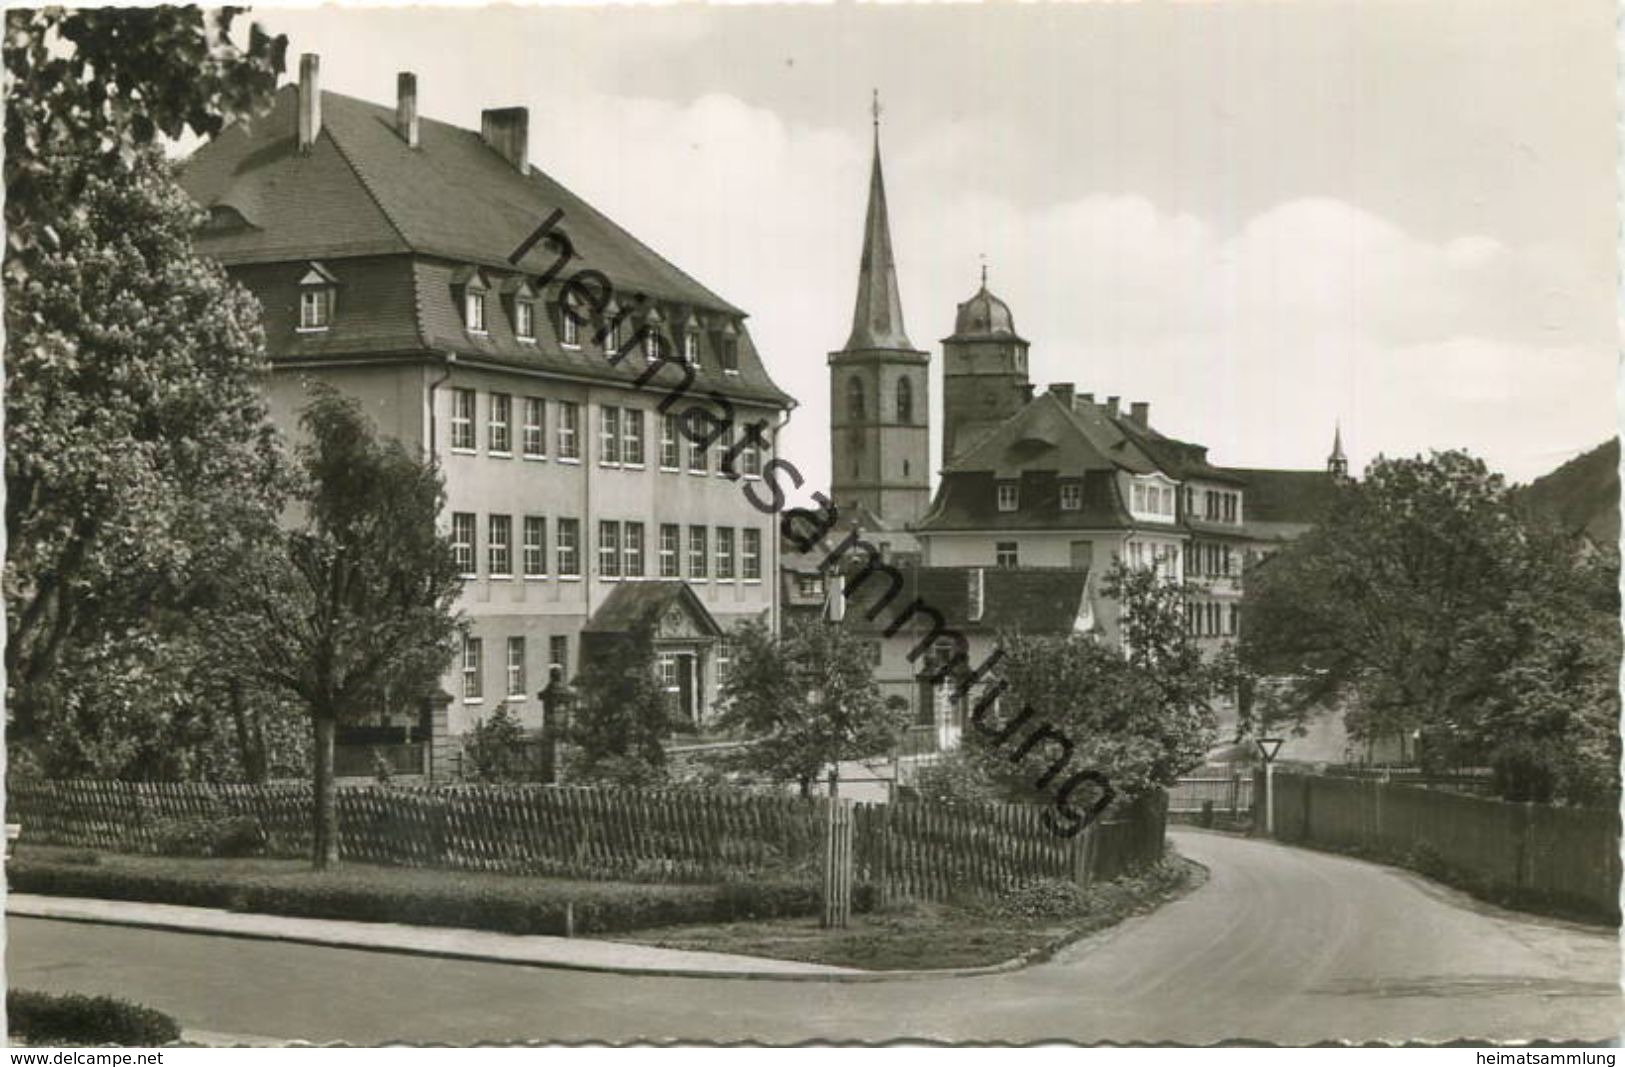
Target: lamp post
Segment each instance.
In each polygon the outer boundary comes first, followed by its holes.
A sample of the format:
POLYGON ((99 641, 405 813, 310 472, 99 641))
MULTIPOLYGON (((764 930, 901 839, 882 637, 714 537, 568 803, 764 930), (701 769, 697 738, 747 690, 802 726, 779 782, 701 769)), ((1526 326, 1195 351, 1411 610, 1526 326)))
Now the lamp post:
POLYGON ((544 769, 544 777, 554 784, 564 784, 564 749, 576 698, 576 691, 564 680, 563 665, 555 664, 550 667, 548 684, 538 695, 543 704, 544 714, 543 732, 544 756, 547 765, 544 769))

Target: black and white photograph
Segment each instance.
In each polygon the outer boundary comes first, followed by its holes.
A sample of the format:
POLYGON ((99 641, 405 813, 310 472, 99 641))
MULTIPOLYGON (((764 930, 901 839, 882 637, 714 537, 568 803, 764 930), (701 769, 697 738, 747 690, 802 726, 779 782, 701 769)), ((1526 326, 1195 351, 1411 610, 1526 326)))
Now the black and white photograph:
POLYGON ((1044 1045, 1237 1057, 1234 1046, 1433 1048, 1457 1063, 1611 1066, 1621 1038, 1620 9, 1608 0, 841 3, 724 3, 4 8, 5 1032, 12 1048, 141 1048, 140 1065, 235 1049, 631 1045, 1044 1045))

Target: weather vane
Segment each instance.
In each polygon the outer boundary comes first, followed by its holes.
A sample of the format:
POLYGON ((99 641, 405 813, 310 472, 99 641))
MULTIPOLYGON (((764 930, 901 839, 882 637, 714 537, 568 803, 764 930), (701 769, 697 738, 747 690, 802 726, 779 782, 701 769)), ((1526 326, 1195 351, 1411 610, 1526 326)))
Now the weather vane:
POLYGON ((984 289, 986 288, 988 268, 987 263, 987 258, 985 253, 979 253, 981 280, 981 284, 984 289))

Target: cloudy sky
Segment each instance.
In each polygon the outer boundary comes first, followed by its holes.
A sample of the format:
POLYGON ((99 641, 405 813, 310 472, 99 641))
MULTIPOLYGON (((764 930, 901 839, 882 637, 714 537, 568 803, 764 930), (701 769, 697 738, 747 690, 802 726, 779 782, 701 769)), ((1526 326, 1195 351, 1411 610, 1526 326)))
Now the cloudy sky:
POLYGON ((324 88, 389 103, 397 70, 417 71, 424 114, 477 129, 481 107, 527 105, 532 113, 531 159, 751 315, 750 325, 776 379, 800 400, 785 453, 819 485, 828 474, 826 353, 844 342, 850 323, 870 148, 870 88, 881 91, 883 152, 909 337, 938 358, 957 304, 975 292, 981 256, 1032 348, 1032 378, 1152 403, 1152 421, 1170 435, 1209 444, 1214 461, 1239 466, 1319 467, 1339 419, 1355 467, 1377 455, 1466 446, 1518 481, 1537 475, 1612 434, 1616 423, 1614 12, 1607 0, 1170 4, 1147 1, 1069 5, 898 5, 296 10, 257 7, 256 18, 290 37, 290 54, 320 52, 324 88))

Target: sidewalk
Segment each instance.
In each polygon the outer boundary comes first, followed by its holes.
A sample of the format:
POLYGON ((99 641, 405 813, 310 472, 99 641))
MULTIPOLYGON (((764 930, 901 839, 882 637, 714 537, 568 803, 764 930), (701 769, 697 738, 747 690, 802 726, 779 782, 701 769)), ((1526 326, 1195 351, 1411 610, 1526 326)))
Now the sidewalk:
POLYGON ((699 951, 679 950, 610 941, 536 935, 524 936, 465 929, 287 917, 162 904, 8 893, 5 911, 12 916, 138 927, 210 935, 291 942, 368 951, 383 951, 490 962, 616 973, 715 978, 808 978, 866 974, 856 969, 699 951))

